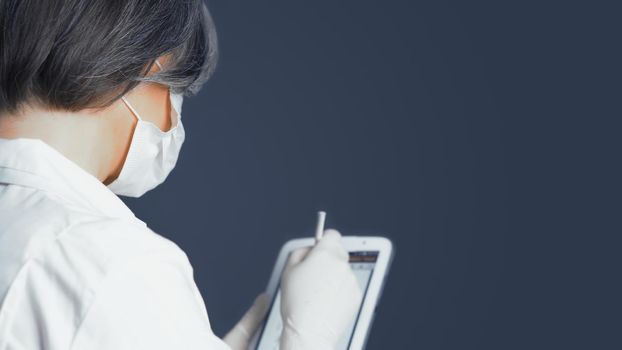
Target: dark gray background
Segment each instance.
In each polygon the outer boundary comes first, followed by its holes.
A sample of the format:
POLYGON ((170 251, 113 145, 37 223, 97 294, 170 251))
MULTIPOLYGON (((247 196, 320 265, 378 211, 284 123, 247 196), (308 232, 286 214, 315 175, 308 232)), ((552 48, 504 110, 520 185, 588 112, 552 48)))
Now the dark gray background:
POLYGON ((606 181, 619 179, 620 85, 612 68, 619 66, 619 10, 613 6, 576 4, 570 2, 318 0, 246 1, 209 1, 220 34, 221 60, 215 76, 196 98, 185 100, 184 111, 187 138, 177 167, 165 184, 138 200, 127 201, 140 218, 158 232, 179 244, 189 255, 216 334, 222 335, 234 324, 265 285, 280 246, 290 238, 311 235, 317 209, 328 211, 328 224, 346 234, 382 234, 394 240, 396 257, 369 341, 368 349, 445 349, 620 348, 619 273, 620 196, 606 181))

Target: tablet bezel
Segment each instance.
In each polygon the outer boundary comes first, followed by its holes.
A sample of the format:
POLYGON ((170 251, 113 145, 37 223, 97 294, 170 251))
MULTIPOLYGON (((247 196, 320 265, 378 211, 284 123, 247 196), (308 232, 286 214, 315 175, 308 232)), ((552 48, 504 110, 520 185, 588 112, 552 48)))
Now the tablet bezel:
MULTIPOLYGON (((343 236, 342 241, 345 248, 348 252, 357 251, 379 251, 378 257, 361 307, 348 350, 358 350, 364 348, 377 304, 381 296, 386 278, 393 256, 393 246, 391 241, 385 237, 375 236, 343 236)), ((276 293, 280 283, 280 278, 287 258, 292 250, 304 247, 312 246, 315 242, 314 238, 299 238, 288 241, 284 244, 280 251, 268 284, 267 290, 270 300, 270 309, 263 323, 254 336, 249 348, 253 350, 257 348, 259 337, 262 333, 268 316, 272 309, 276 293)))

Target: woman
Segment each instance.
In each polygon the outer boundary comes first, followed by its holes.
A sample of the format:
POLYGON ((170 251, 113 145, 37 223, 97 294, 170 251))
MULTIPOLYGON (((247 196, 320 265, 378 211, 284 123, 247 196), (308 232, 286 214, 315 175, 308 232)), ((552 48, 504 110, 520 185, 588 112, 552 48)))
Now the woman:
MULTIPOLYGON (((216 34, 209 13, 201 0, 52 0, 40 1, 0 0, 0 136, 0 350, 33 349, 246 349, 250 338, 267 310, 265 296, 260 296, 242 320, 221 340, 213 334, 206 309, 192 276, 192 269, 185 254, 175 244, 153 232, 129 210, 116 195, 139 196, 161 183, 173 168, 185 136, 181 120, 182 96, 195 94, 214 70, 217 56, 216 34)), ((292 254, 282 280, 282 315, 285 323, 280 341, 281 349, 333 349, 354 315, 361 295, 336 231, 329 230, 314 248, 292 254)))

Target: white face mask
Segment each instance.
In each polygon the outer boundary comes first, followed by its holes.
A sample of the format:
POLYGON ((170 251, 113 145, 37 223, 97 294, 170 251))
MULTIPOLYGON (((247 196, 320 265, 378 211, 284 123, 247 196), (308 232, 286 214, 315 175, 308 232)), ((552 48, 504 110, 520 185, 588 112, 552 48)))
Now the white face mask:
POLYGON ((177 124, 170 130, 166 132, 161 131, 155 124, 144 121, 126 99, 122 97, 123 101, 134 114, 138 120, 133 135, 127 157, 118 178, 108 185, 109 189, 116 194, 131 197, 140 197, 146 192, 154 188, 163 182, 175 165, 182 145, 185 138, 185 132, 181 120, 181 107, 183 100, 183 95, 169 93, 171 104, 177 113, 177 124))

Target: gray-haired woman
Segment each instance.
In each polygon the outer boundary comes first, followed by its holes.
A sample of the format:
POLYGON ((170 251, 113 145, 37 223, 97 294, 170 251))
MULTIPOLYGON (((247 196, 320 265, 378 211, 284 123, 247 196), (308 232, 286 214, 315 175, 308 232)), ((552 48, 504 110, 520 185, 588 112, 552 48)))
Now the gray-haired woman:
MULTIPOLYGON (((205 5, 199 0, 0 0, 0 213, 0 350, 47 349, 184 349, 246 349, 250 338, 265 315, 267 301, 261 296, 242 319, 222 340, 213 334, 206 309, 192 276, 192 269, 185 254, 174 243, 153 232, 129 210, 116 195, 139 196, 161 183, 173 168, 185 136, 181 118, 182 97, 195 94, 212 73, 218 57, 215 28, 205 5)), ((281 349, 333 349, 354 314, 361 295, 336 231, 330 231, 312 250, 292 255, 282 287, 283 332, 280 339, 281 349)))

